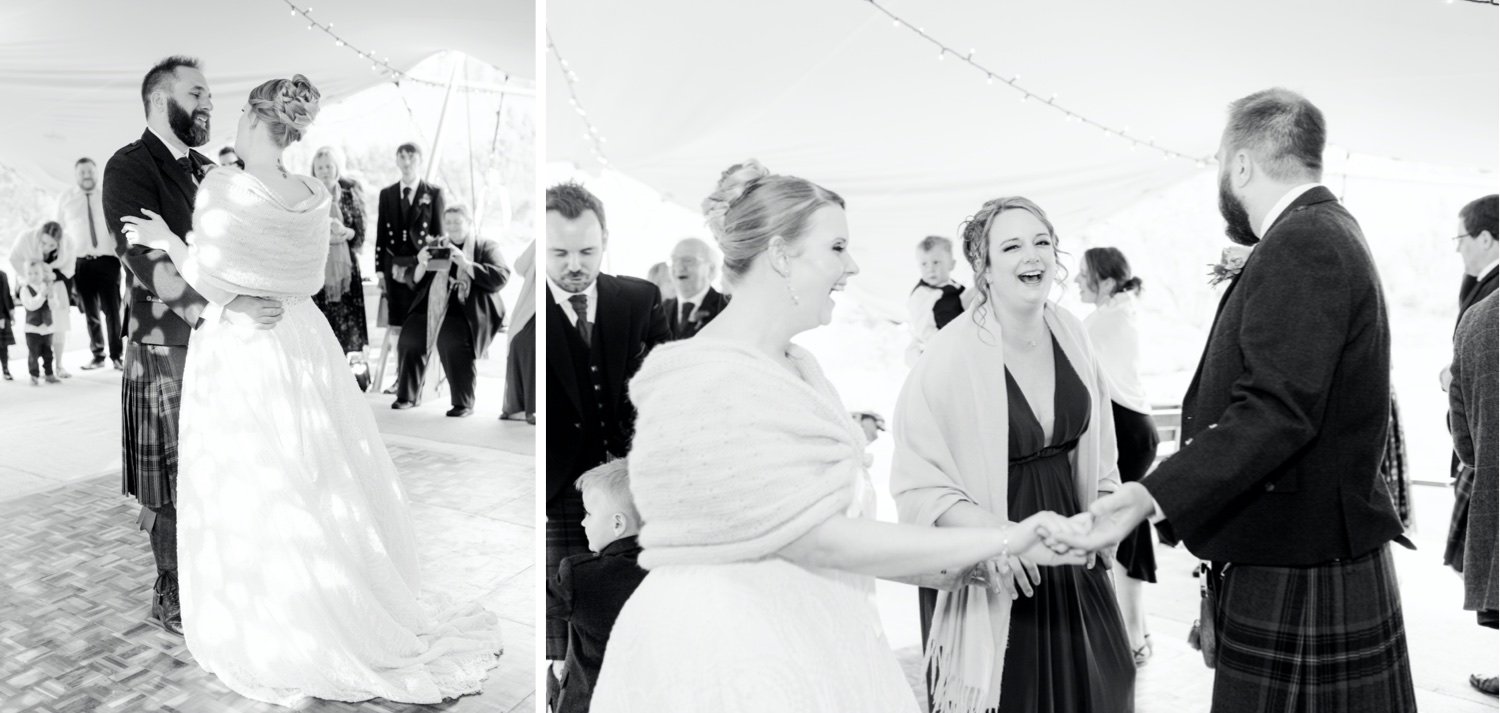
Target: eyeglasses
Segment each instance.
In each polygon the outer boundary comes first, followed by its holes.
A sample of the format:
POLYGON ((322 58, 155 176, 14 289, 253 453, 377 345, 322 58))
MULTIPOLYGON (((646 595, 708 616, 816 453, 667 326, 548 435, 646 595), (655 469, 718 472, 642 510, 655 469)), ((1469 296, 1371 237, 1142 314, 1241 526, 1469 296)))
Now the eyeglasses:
POLYGON ((1467 233, 1463 233, 1449 238, 1456 243, 1466 238, 1472 237, 1467 233))

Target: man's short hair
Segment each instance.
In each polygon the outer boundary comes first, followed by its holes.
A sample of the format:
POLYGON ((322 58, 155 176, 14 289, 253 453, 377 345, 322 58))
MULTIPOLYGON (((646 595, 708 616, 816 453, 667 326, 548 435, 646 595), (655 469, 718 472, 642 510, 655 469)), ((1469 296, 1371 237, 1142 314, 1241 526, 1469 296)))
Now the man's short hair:
POLYGON ((141 96, 145 112, 149 117, 150 101, 150 95, 155 91, 171 81, 175 76, 176 70, 181 67, 200 69, 199 61, 195 58, 182 55, 174 55, 163 59, 149 70, 142 81, 141 96))
POLYGON ((1272 179, 1283 181, 1309 178, 1320 181, 1323 167, 1322 157, 1326 141, 1326 125, 1321 111, 1304 97, 1284 88, 1272 88, 1255 93, 1232 102, 1229 108, 1230 117, 1226 131, 1227 149, 1231 151, 1243 149, 1250 153, 1272 179))
POLYGON ((81 157, 75 161, 75 168, 80 165, 87 164, 92 165, 96 165, 94 160, 88 157, 81 157))
POLYGON ((924 253, 940 248, 947 254, 951 256, 953 253, 953 244, 951 240, 941 236, 931 235, 924 238, 919 244, 919 250, 924 253))
POLYGON ((446 204, 443 212, 444 216, 451 213, 457 213, 463 216, 465 220, 472 222, 472 216, 467 206, 461 203, 446 204))
POLYGON ((577 220, 585 210, 592 211, 599 222, 602 230, 607 233, 607 226, 602 202, 582 185, 575 182, 571 181, 549 187, 546 192, 546 212, 556 211, 569 220, 577 220))
POLYGON ((1500 194, 1491 194, 1472 201, 1463 207, 1459 214, 1468 235, 1475 238, 1487 229, 1493 239, 1500 240, 1500 226, 1497 226, 1497 210, 1500 210, 1500 194))
POLYGON ((396 150, 396 154, 414 154, 419 156, 423 155, 421 148, 416 144, 412 142, 406 142, 399 145, 396 150))
POLYGON ((610 497, 639 524, 640 518, 630 490, 627 458, 620 458, 606 462, 587 471, 576 479, 575 488, 581 493, 594 489, 599 489, 610 497))

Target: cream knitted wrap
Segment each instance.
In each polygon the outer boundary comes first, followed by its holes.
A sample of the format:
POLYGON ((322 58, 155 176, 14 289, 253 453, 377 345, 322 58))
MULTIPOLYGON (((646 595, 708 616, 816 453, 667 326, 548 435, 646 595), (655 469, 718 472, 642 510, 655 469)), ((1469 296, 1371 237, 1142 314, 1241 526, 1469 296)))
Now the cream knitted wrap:
POLYGON ((807 351, 793 345, 786 353, 798 367, 801 378, 752 348, 701 337, 655 348, 629 386, 638 415, 630 460, 631 489, 642 520, 640 565, 648 569, 667 565, 732 563, 767 558, 829 518, 847 510, 863 472, 865 440, 814 359, 807 351))
POLYGON ((197 192, 188 252, 189 258, 182 267, 183 276, 193 285, 206 284, 233 294, 283 298, 311 296, 322 288, 329 241, 328 192, 318 180, 297 175, 312 191, 312 195, 288 205, 259 180, 238 168, 215 168, 204 178, 197 192))

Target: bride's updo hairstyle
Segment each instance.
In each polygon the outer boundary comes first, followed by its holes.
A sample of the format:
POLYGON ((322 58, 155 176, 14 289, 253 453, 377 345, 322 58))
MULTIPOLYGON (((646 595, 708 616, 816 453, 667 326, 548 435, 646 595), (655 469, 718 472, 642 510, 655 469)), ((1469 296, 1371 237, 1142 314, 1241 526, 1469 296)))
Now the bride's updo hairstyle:
POLYGON ((249 108, 266 124, 276 145, 283 148, 301 139, 304 132, 312 123, 319 111, 320 92, 304 75, 298 74, 290 79, 275 79, 267 81, 253 89, 249 97, 249 108))
POLYGON ((772 174, 755 159, 729 166, 722 174, 716 190, 703 201, 702 209, 710 229, 723 252, 726 277, 733 279, 743 276, 757 257, 767 250, 773 237, 780 236, 788 242, 795 242, 803 235, 812 216, 817 210, 830 205, 845 208, 844 200, 837 194, 802 178, 772 174))

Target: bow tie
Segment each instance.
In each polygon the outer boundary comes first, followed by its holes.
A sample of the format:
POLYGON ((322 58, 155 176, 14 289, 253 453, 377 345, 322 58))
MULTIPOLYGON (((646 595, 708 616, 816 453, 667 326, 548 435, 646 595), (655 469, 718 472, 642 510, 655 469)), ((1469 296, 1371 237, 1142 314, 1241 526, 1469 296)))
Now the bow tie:
POLYGON ((201 180, 202 176, 197 167, 189 156, 185 156, 177 159, 178 165, 197 181, 201 180))

